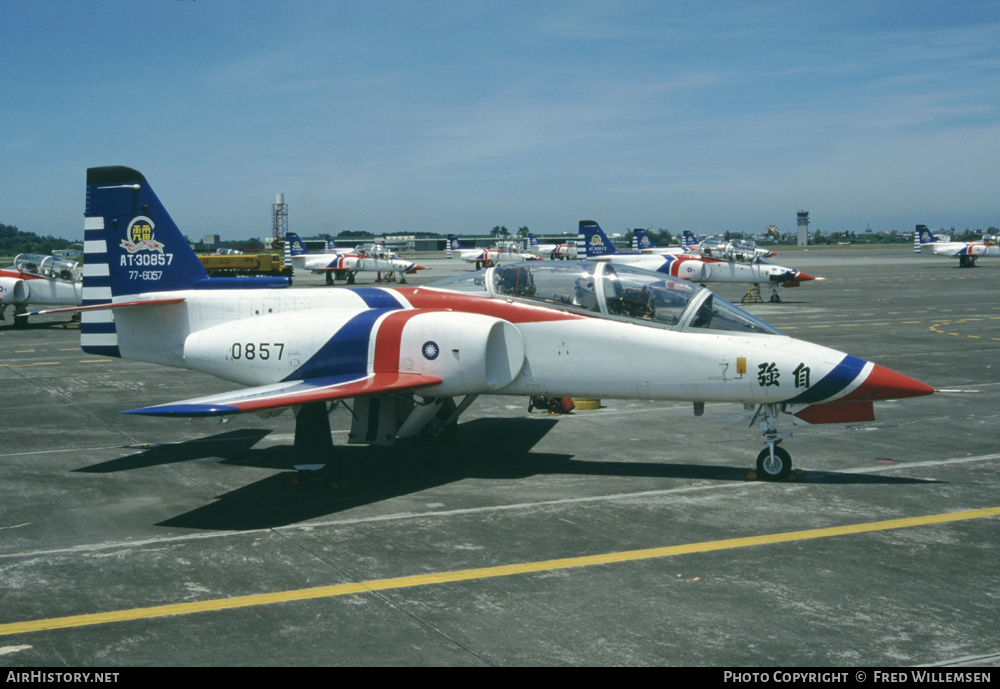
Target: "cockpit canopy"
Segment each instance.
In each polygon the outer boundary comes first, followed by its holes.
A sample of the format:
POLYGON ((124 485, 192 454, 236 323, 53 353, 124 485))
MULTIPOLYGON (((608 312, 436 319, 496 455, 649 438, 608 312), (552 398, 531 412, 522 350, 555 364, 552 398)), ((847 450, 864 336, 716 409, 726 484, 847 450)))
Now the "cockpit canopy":
POLYGON ((54 256, 34 254, 19 254, 14 260, 14 268, 23 273, 49 279, 55 279, 76 282, 82 280, 82 273, 78 263, 68 259, 54 256))
POLYGON ((426 287, 468 292, 540 303, 558 309, 673 329, 709 329, 752 333, 783 334, 773 327, 696 284, 627 265, 589 262, 557 262, 545 261, 510 264, 428 283, 426 287))
POLYGON ((384 245, 375 243, 357 245, 353 252, 362 256, 375 258, 390 259, 396 257, 395 253, 388 250, 384 245))

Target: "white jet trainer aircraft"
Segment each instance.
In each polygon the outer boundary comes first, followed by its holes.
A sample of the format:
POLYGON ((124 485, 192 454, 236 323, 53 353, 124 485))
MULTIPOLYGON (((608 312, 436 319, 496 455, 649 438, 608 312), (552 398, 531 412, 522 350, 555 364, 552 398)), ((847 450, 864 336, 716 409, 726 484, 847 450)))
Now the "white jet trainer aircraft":
POLYGON ((196 370, 245 386, 231 392, 136 409, 126 413, 179 417, 211 417, 253 412, 271 415, 290 408, 296 411, 295 450, 314 460, 298 468, 314 479, 329 471, 333 453, 328 415, 333 401, 353 398, 351 442, 388 444, 420 433, 446 437, 455 432, 458 417, 479 394, 564 397, 627 398, 692 401, 697 415, 708 401, 753 404, 766 445, 756 460, 762 477, 786 477, 792 461, 778 443, 791 433, 778 433, 779 418, 817 424, 873 419, 873 401, 932 394, 933 388, 872 362, 791 337, 697 285, 666 275, 611 263, 541 261, 500 266, 416 287, 254 289, 255 279, 210 279, 142 174, 125 166, 88 169, 85 221, 85 273, 81 346, 86 352, 196 370), (147 227, 155 243, 134 254, 123 249, 138 226, 147 227), (615 351, 615 366, 608 366, 607 352, 615 351))
POLYGON ((915 231, 915 237, 922 253, 953 258, 959 258, 959 267, 974 267, 977 260, 980 256, 991 257, 1000 257, 1000 246, 997 242, 999 238, 992 236, 985 236, 981 242, 965 242, 939 241, 925 225, 917 225, 915 231))
POLYGON ((502 263, 522 262, 528 260, 535 260, 539 257, 530 253, 523 253, 512 246, 504 248, 465 248, 456 235, 447 235, 446 256, 450 258, 457 255, 460 260, 475 264, 476 270, 486 267, 490 267, 502 263))
POLYGON ((597 223, 591 220, 581 220, 579 224, 578 253, 586 256, 588 260, 612 262, 616 265, 622 264, 653 271, 674 277, 706 283, 713 282, 767 284, 772 290, 771 302, 780 302, 777 287, 798 287, 802 282, 819 279, 798 270, 777 265, 764 258, 765 250, 713 240, 700 243, 695 251, 691 250, 678 254, 660 254, 637 252, 619 252, 597 223))
POLYGON ((27 306, 32 305, 80 305, 82 297, 82 271, 77 262, 61 257, 33 254, 20 254, 15 257, 14 264, 6 268, 0 268, 0 320, 5 320, 5 313, 8 306, 14 306, 14 327, 27 326, 27 306))
POLYGON ((576 258, 576 247, 575 242, 570 244, 540 243, 534 234, 528 233, 528 252, 541 257, 548 257, 552 259, 571 259, 576 258))
POLYGON ((385 281, 395 282, 398 273, 400 283, 406 284, 405 275, 414 273, 425 268, 411 261, 399 258, 375 255, 370 252, 348 252, 337 249, 335 243, 328 239, 326 243, 327 251, 323 253, 312 253, 307 251, 301 239, 295 233, 287 232, 285 239, 284 251, 286 264, 294 268, 325 274, 327 284, 333 284, 334 279, 346 279, 347 284, 354 284, 356 273, 361 272, 375 272, 379 274, 379 281, 383 281, 381 276, 386 275, 385 281))

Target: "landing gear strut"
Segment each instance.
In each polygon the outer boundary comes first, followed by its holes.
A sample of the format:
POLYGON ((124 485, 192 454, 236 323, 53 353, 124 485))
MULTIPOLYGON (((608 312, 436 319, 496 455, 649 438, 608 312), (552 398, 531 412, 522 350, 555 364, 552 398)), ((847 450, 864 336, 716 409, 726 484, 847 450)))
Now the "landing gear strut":
POLYGON ((792 468, 792 461, 789 453, 778 445, 782 440, 791 436, 792 432, 777 432, 776 423, 780 409, 780 405, 774 404, 761 404, 750 425, 759 420, 759 428, 764 436, 767 447, 759 453, 756 464, 757 476, 762 479, 775 481, 787 479, 792 468))
POLYGON ((322 483, 338 479, 341 473, 339 463, 334 452, 328 411, 326 402, 317 402, 303 405, 296 414, 295 435, 293 449, 296 460, 311 458, 313 462, 296 461, 295 467, 300 477, 310 483, 322 483))
POLYGON ((28 323, 27 311, 27 307, 24 305, 18 304, 20 305, 15 305, 13 325, 16 328, 23 328, 27 327, 28 323))

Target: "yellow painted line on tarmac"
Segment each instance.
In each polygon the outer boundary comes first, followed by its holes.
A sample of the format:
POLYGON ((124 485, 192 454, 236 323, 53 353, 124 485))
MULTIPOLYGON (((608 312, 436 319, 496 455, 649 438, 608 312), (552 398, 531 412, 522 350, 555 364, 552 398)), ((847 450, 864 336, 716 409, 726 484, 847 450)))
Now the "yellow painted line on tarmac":
POLYGON ((256 606, 434 585, 642 560, 749 547, 922 526, 989 517, 1000 515, 1000 506, 983 509, 764 535, 585 556, 402 577, 228 598, 11 623, 0 624, 0 636, 52 630, 256 606))
MULTIPOLYGON (((37 362, 26 364, 0 364, 0 366, 13 368, 18 367, 46 366, 51 365, 60 365, 64 362, 58 361, 50 361, 46 362, 37 362)), ((78 363, 110 363, 114 360, 108 357, 107 359, 93 360, 79 360, 78 363)))

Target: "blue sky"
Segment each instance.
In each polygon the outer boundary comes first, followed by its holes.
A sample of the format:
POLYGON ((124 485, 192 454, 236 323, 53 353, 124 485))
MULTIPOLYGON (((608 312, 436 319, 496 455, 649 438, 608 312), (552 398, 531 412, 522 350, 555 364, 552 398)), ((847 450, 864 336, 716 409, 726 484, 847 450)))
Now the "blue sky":
POLYGON ((702 232, 794 230, 796 210, 809 210, 812 230, 912 229, 915 224, 961 229, 1000 226, 1000 2, 985 2, 664 2, 515 2, 171 0, 0 0, 0 170, 0 222, 43 234, 81 239, 86 167, 121 164, 142 170, 186 235, 216 234, 228 239, 269 235, 275 192, 285 193, 291 229, 305 235, 346 230, 488 233, 495 224, 547 233, 575 231, 580 218, 596 219, 609 232, 645 227, 702 232))

